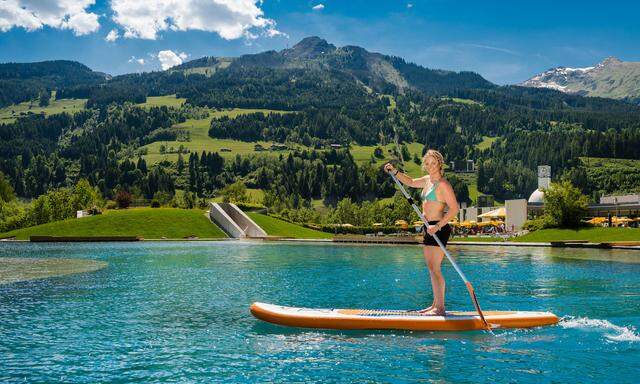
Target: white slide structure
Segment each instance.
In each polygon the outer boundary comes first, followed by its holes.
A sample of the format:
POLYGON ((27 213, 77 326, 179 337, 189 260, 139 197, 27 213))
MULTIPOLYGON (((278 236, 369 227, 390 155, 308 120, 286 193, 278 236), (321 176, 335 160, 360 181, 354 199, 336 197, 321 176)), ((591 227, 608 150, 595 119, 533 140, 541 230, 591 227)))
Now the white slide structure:
POLYGON ((214 222, 228 234, 231 238, 262 238, 267 237, 267 233, 241 210, 234 204, 229 203, 210 203, 209 217, 214 222))

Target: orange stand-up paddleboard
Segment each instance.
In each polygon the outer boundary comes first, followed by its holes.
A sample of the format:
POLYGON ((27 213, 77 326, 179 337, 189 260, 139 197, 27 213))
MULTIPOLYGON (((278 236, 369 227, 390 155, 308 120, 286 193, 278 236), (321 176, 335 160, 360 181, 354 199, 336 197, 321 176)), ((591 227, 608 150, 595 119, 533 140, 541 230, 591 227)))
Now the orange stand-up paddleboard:
MULTIPOLYGON (((256 302, 251 305, 250 310, 255 317, 264 321, 285 326, 311 328, 352 330, 359 329, 391 329, 421 331, 456 331, 481 330, 487 329, 477 312, 447 312, 445 316, 437 316, 421 315, 415 311, 389 310, 339 309, 320 309, 289 307, 256 302)), ((485 319, 491 328, 528 328, 555 324, 559 321, 557 316, 548 312, 498 311, 483 311, 485 319)))

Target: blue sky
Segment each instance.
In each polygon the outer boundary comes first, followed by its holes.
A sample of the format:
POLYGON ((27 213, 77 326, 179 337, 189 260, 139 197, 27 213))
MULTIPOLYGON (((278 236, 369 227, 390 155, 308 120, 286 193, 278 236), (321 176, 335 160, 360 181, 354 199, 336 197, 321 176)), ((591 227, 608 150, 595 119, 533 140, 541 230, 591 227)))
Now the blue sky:
POLYGON ((369 1, 353 0, 317 1, 265 0, 261 3, 249 0, 148 0, 143 2, 122 0, 49 0, 45 2, 34 0, 1 0, 0 5, 0 62, 22 62, 61 59, 77 60, 96 70, 113 74, 157 70, 172 64, 205 56, 235 56, 291 46, 306 36, 317 35, 336 45, 359 45, 371 51, 394 55, 430 68, 474 71, 497 84, 509 84, 523 81, 537 73, 555 66, 581 67, 590 66, 611 55, 626 61, 640 61, 640 2, 541 1, 534 2, 494 1, 369 1), (105 39, 111 31, 111 42, 105 39))

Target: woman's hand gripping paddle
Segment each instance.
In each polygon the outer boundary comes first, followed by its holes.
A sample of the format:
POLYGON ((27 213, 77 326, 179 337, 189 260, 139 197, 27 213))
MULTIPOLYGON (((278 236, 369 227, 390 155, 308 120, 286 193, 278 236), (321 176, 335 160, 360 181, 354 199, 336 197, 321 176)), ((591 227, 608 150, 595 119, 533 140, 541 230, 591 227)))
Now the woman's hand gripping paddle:
MULTIPOLYGON (((471 297, 475 308, 486 330, 491 331, 491 327, 486 321, 479 304, 474 290, 471 283, 470 283, 453 258, 446 249, 436 234, 432 235, 451 263, 464 282, 471 297)), ((425 225, 427 230, 429 228, 429 224, 422 212, 417 206, 412 198, 405 189, 394 173, 388 172, 400 189, 403 194, 425 225)))

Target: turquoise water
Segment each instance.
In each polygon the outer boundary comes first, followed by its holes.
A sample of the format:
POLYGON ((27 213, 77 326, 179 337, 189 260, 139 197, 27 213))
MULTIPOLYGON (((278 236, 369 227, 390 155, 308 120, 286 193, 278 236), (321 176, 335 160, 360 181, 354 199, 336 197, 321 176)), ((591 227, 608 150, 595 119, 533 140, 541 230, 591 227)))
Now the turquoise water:
MULTIPOLYGON (((108 267, 95 272, 0 285, 0 382, 363 382, 576 382, 637 382, 640 372, 640 266, 640 252, 598 250, 492 247, 450 247, 477 292, 481 304, 485 310, 549 310, 564 318, 558 326, 527 330, 497 330, 494 335, 485 332, 431 333, 392 331, 330 331, 284 328, 255 320, 247 310, 251 302, 260 301, 297 306, 323 307, 418 308, 430 301, 426 270, 418 247, 362 246, 224 242, 149 242, 118 244, 0 244, 0 257, 50 257, 83 258, 107 261, 108 267), (624 258, 625 263, 607 261, 613 258, 624 258)), ((445 263, 448 309, 473 309, 467 293, 452 267, 445 263)))

